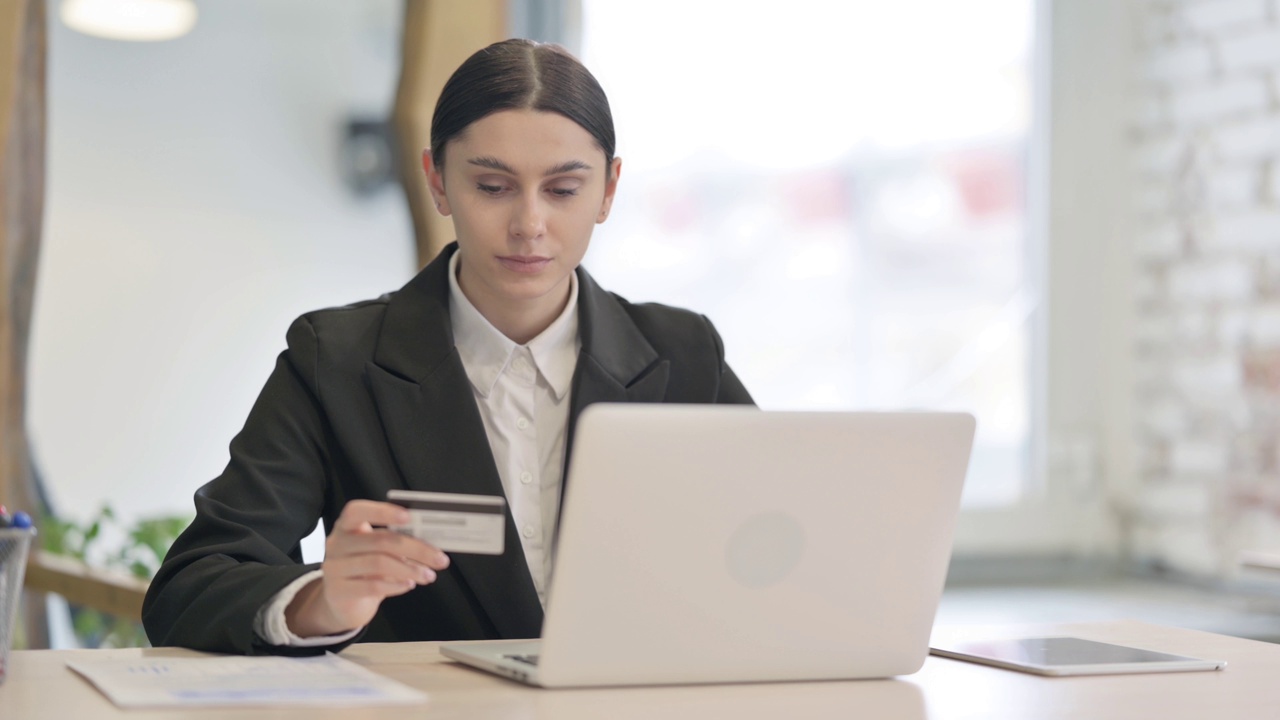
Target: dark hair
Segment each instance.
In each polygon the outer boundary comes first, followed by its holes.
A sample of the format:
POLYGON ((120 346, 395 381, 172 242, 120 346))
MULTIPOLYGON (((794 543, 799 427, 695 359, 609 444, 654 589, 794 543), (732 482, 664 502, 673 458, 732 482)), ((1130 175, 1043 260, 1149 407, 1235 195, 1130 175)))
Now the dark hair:
POLYGON ((453 73, 444 86, 434 111, 431 127, 431 147, 433 162, 438 168, 443 167, 445 145, 474 122, 501 110, 524 109, 557 113, 574 121, 593 136, 606 158, 606 174, 610 173, 616 144, 612 117, 607 98, 601 86, 583 64, 561 46, 522 39, 509 39, 491 45, 473 54, 453 73))

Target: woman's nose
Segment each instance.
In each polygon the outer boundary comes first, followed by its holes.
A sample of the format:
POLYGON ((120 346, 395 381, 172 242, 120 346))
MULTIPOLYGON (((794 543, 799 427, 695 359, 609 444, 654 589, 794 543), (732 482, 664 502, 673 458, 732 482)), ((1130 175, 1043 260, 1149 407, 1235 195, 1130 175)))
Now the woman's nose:
POLYGON ((512 215, 510 231, 513 237, 524 239, 533 239, 538 237, 545 231, 545 215, 538 198, 534 197, 523 197, 517 205, 512 215))

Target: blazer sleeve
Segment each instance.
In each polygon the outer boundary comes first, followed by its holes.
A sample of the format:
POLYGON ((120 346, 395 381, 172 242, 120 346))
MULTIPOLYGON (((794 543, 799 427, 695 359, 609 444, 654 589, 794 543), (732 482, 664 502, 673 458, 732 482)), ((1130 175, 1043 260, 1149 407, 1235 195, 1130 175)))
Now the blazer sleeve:
POLYGON ((727 363, 722 339, 709 319, 701 315, 714 342, 716 358, 719 368, 719 380, 714 403, 721 404, 756 404, 745 387, 727 363))
POLYGON ((288 347, 279 357, 243 428, 230 444, 230 461, 222 474, 195 492, 196 518, 174 543, 146 595, 142 621, 153 645, 179 645, 200 650, 232 653, 317 654, 336 647, 296 648, 267 645, 253 630, 254 615, 283 587, 319 565, 302 565, 300 541, 312 532, 325 507, 331 482, 327 453, 330 431, 320 407, 316 372, 318 353, 316 332, 305 316, 294 322, 287 333, 288 347))

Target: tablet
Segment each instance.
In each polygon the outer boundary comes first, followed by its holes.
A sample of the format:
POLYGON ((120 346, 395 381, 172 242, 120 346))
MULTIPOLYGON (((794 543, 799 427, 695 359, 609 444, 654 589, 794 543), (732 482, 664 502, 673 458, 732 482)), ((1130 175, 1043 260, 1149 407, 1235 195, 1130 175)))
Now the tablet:
POLYGON ((1226 661, 1200 659, 1071 637, 1035 637, 1003 640, 960 641, 931 648, 931 653, 938 656, 968 661, 1042 675, 1061 676, 1217 670, 1225 667, 1226 661))

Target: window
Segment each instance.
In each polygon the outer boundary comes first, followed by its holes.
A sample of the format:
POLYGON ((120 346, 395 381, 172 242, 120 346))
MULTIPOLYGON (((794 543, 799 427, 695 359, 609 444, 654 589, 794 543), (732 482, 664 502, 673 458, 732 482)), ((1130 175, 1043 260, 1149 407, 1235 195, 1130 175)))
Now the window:
POLYGON ((968 508, 1015 505, 1028 487, 1032 428, 1032 331, 1040 296, 1031 262, 1025 171, 1031 135, 1033 0, 911 0, 837 3, 807 0, 784 3, 656 0, 641 4, 585 0, 582 55, 611 97, 623 161, 622 184, 612 217, 599 232, 585 263, 604 285, 636 301, 655 299, 696 309, 713 319, 725 339, 729 360, 762 407, 773 409, 957 409, 975 413, 979 428, 964 501, 968 508))

